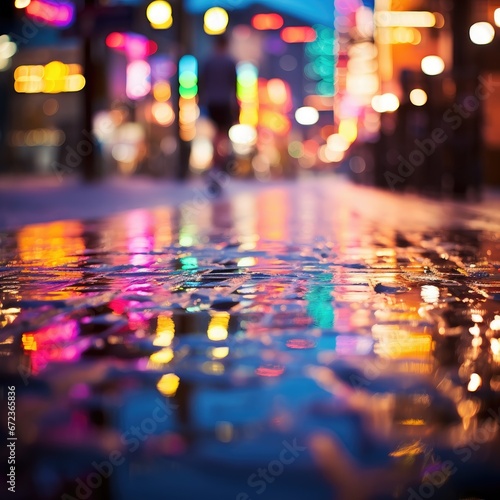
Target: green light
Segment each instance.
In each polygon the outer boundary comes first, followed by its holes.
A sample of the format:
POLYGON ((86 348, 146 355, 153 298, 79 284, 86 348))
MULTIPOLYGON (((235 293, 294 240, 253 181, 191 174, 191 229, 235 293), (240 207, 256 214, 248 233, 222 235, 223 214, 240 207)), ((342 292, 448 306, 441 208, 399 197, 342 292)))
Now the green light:
POLYGON ((192 88, 196 86, 198 81, 197 75, 193 72, 189 71, 185 71, 180 74, 179 78, 179 82, 180 86, 189 89, 187 88, 192 88))
POLYGON ((197 269, 198 267, 198 263, 197 258, 193 257, 185 257, 180 259, 181 265, 183 270, 190 270, 197 269))
POLYGON ((184 87, 179 87, 179 92, 180 96, 186 99, 190 99, 196 96, 198 92, 198 86, 196 85, 193 87, 188 88, 184 87))

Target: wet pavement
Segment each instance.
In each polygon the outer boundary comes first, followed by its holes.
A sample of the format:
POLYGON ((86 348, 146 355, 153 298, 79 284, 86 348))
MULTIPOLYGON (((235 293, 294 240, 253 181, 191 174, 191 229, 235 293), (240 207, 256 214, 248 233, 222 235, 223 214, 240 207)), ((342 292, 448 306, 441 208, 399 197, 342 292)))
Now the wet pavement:
POLYGON ((0 233, 0 372, 4 390, 0 428, 3 441, 8 443, 6 388, 16 387, 16 499, 139 499, 206 500, 435 498, 442 499, 500 499, 500 212, 483 207, 443 203, 352 186, 340 180, 322 179, 290 185, 269 186, 218 198, 194 196, 181 205, 131 211, 93 220, 72 220, 27 226, 0 233))

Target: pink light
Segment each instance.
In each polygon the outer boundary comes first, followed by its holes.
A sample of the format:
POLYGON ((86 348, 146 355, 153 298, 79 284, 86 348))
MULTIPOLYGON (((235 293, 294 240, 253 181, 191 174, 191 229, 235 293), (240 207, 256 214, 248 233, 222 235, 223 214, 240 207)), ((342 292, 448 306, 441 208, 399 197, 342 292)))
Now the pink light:
POLYGON ((27 6, 26 11, 28 16, 36 20, 43 21, 52 26, 63 28, 68 27, 73 22, 75 14, 75 9, 73 4, 69 2, 56 2, 52 0, 34 0, 27 6))
POLYGON ((127 70, 126 93, 129 98, 133 100, 139 99, 147 95, 151 89, 151 70, 150 65, 145 61, 141 60, 137 60, 127 64, 127 70))

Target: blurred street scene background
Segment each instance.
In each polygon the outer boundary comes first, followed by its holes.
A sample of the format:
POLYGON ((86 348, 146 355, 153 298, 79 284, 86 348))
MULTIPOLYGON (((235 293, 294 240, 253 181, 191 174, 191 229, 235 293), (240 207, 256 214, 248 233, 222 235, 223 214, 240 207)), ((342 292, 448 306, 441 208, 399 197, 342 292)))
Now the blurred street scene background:
POLYGON ((216 145, 230 152, 224 167, 231 176, 267 181, 326 172, 344 173, 358 183, 399 190, 458 197, 478 196, 483 185, 500 185, 500 69, 499 48, 500 1, 496 0, 367 0, 303 1, 295 0, 172 0, 5 0, 0 7, 0 175, 98 180, 110 176, 143 175, 181 180, 210 171, 216 145), (228 145, 214 143, 215 129, 199 99, 199 70, 213 50, 217 36, 224 33, 228 40, 230 53, 237 63, 237 97, 240 108, 238 121, 230 131, 228 145))

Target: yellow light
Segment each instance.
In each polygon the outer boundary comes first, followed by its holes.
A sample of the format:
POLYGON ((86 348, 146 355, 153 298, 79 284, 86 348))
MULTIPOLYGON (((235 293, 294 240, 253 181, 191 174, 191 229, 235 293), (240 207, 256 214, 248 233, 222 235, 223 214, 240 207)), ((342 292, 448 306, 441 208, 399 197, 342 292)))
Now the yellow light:
POLYGON ((500 27, 500 8, 497 8, 494 12, 494 22, 496 26, 500 27))
POLYGON ((210 321, 207 333, 208 338, 213 341, 221 341, 226 339, 228 335, 228 328, 230 315, 226 312, 216 312, 218 313, 213 313, 212 318, 210 321))
POLYGON ((350 118, 348 119, 344 119, 340 121, 339 128, 339 135, 343 137, 348 143, 352 143, 356 140, 358 132, 357 127, 357 120, 354 118, 350 118))
POLYGON ((170 362, 173 358, 174 356, 173 350, 170 348, 165 348, 150 356, 150 361, 156 364, 166 364, 170 362))
POLYGON ((22 9, 28 7, 31 2, 31 0, 15 0, 15 7, 18 9, 22 9))
POLYGON ((424 73, 431 76, 437 75, 442 73, 445 68, 445 64, 442 58, 438 56, 433 55, 431 56, 427 56, 422 59, 421 64, 421 68, 424 73))
POLYGON ((211 354, 213 358, 218 359, 222 359, 226 357, 229 353, 229 347, 216 347, 211 350, 211 354))
POLYGON ((165 81, 163 81, 155 84, 153 88, 153 94, 156 101, 161 102, 166 102, 171 96, 171 87, 169 83, 165 81))
POLYGON ((73 75, 69 75, 65 80, 65 84, 60 91, 65 92, 77 92, 81 90, 85 87, 86 82, 84 76, 80 74, 73 75))
POLYGON ((493 41, 495 34, 495 29, 490 23, 486 22, 477 22, 470 27, 469 31, 469 35, 472 42, 477 45, 485 45, 490 43, 493 41))
POLYGON ((215 35, 224 33, 227 27, 229 19, 228 13, 223 9, 219 7, 214 7, 209 9, 205 12, 204 19, 204 29, 207 34, 211 35, 215 35))
POLYGON ((174 373, 170 373, 162 376, 156 386, 159 392, 168 397, 172 397, 175 396, 177 390, 180 382, 180 378, 174 373))
POLYGON ((175 325, 171 317, 163 315, 159 315, 157 319, 156 337, 153 341, 153 345, 157 346, 166 347, 170 346, 175 334, 175 325))
POLYGON ((411 103, 416 106, 423 106, 427 101, 428 97, 425 91, 421 89, 414 89, 410 92, 409 96, 411 103))
POLYGON ((165 29, 171 26, 173 21, 172 16, 172 9, 169 3, 163 0, 155 0, 148 5, 146 12, 146 16, 153 28, 158 29, 165 29))
POLYGON ((381 27, 432 27, 436 25, 436 18, 433 13, 424 11, 379 11, 374 14, 374 18, 376 26, 381 27))
POLYGON ((53 61, 45 65, 44 72, 44 78, 47 80, 56 80, 61 79, 65 77, 69 74, 68 66, 60 61, 53 61))

